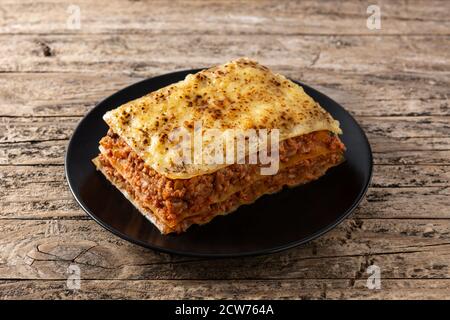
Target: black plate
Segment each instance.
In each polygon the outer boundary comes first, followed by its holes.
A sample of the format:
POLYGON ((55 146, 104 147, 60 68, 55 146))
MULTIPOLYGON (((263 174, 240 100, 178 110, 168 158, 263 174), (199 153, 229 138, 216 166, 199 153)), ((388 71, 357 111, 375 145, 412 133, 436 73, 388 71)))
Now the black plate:
POLYGON ((301 83, 306 92, 330 113, 335 119, 339 120, 344 133, 342 139, 347 148, 344 163, 328 171, 325 176, 314 182, 296 188, 284 190, 277 194, 264 196, 253 204, 241 207, 235 212, 227 216, 216 217, 213 221, 203 226, 193 226, 181 235, 163 235, 126 200, 95 168, 91 161, 98 153, 98 141, 107 133, 107 126, 102 119, 104 113, 124 103, 182 79, 188 74, 200 70, 186 70, 151 78, 132 85, 114 94, 101 102, 84 117, 76 129, 68 146, 65 165, 67 179, 73 195, 83 209, 98 223, 115 234, 131 242, 150 248, 166 252, 192 256, 224 257, 252 255, 275 252, 299 245, 316 238, 335 227, 355 209, 367 190, 372 172, 372 156, 370 146, 364 133, 353 117, 337 103, 323 94, 301 83))

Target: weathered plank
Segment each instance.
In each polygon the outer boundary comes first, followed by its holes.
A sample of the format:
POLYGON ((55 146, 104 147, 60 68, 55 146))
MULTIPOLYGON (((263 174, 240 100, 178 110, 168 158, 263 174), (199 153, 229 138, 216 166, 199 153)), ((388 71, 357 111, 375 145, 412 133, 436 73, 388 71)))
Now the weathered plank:
POLYGON ((450 130, 450 117, 386 117, 382 118, 370 117, 362 117, 357 119, 368 136, 381 136, 397 138, 410 137, 440 137, 444 138, 449 136, 450 130))
MULTIPOLYGON (((30 166, 0 166, 0 171, 1 185, 0 194, 4 200, 16 197, 27 196, 29 201, 34 197, 38 197, 53 189, 56 195, 62 196, 65 193, 61 193, 65 188, 65 183, 64 168, 61 166, 48 166, 44 167, 30 166)), ((375 166, 372 181, 372 187, 446 187, 450 185, 449 182, 450 174, 448 165, 436 166, 418 165, 420 166, 408 165, 382 165, 380 166, 375 166)))
MULTIPOLYGON (((326 70, 314 70, 307 68, 300 70, 280 69, 275 68, 276 71, 282 72, 288 76, 313 86, 327 94, 356 116, 433 116, 450 115, 450 109, 448 101, 448 88, 450 84, 449 77, 419 73, 403 73, 361 74, 349 72, 337 72, 326 70)), ((0 76, 0 116, 84 116, 89 109, 103 99, 121 88, 143 79, 139 77, 114 74, 68 73, 7 73, 0 76)), ((157 72, 148 72, 145 77, 157 76, 157 72)), ((175 66, 169 67, 163 72, 170 72, 175 70, 175 66)), ((184 68, 191 68, 188 63, 184 68)))
POLYGON ((167 70, 218 64, 242 56, 248 56, 256 59, 262 63, 282 70, 288 69, 294 72, 301 72, 304 68, 333 70, 337 73, 348 71, 361 73, 420 72, 436 75, 449 75, 450 69, 447 62, 450 56, 446 43, 450 36, 434 41, 432 36, 395 36, 391 37, 329 36, 318 37, 312 36, 293 36, 276 35, 269 37, 263 35, 209 36, 185 35, 177 37, 170 35, 75 35, 69 37, 63 35, 17 35, 12 42, 10 37, 0 36, 0 45, 3 53, 0 57, 0 72, 98 72, 145 75, 150 72, 162 73, 167 70))
MULTIPOLYGON (((389 151, 383 149, 389 139, 384 139, 381 143, 376 141, 372 144, 372 148, 377 151, 374 154, 374 164, 393 164, 426 165, 434 165, 450 164, 450 138, 443 138, 439 139, 440 144, 432 143, 439 138, 417 138, 415 141, 417 146, 424 146, 420 148, 411 148, 409 149, 403 146, 405 150, 396 150, 395 146, 399 144, 394 144, 389 151)), ((66 148, 68 144, 68 140, 51 140, 53 141, 34 142, 0 143, 0 165, 63 165, 66 148)))
POLYGON ((434 150, 430 151, 426 150, 419 151, 396 151, 384 153, 378 153, 378 152, 374 154, 374 164, 383 164, 387 165, 394 164, 402 164, 415 165, 419 164, 424 165, 435 165, 450 164, 450 150, 438 151, 434 150))
POLYGON ((63 165, 66 148, 68 144, 68 140, 53 140, 55 141, 34 142, 14 143, 0 144, 0 164, 3 165, 7 164, 10 165, 45 165, 54 164, 63 165))
POLYGON ((423 155, 421 156, 425 158, 430 156, 433 157, 433 151, 445 151, 449 149, 449 145, 450 137, 431 137, 427 138, 421 137, 388 137, 380 135, 372 135, 368 135, 373 153, 388 153, 397 154, 403 153, 405 159, 410 156, 414 156, 414 151, 421 152, 428 152, 429 156, 423 155), (407 153, 411 152, 411 154, 407 153))
POLYGON ((379 2, 382 12, 382 30, 368 30, 366 25, 368 3, 299 1, 210 1, 206 7, 202 1, 161 1, 124 3, 116 0, 107 3, 78 0, 81 11, 81 30, 67 28, 69 1, 18 1, 3 0, 0 7, 0 220, 0 299, 35 298, 247 298, 251 299, 268 298, 356 299, 365 298, 447 298, 450 294, 450 197, 449 52, 450 26, 449 1, 379 2), (66 146, 76 124, 98 101, 121 88, 144 78, 176 70, 212 65, 243 55, 256 58, 276 71, 316 87, 340 103, 355 116, 365 130, 372 145, 375 165, 372 186, 353 216, 326 235, 307 245, 274 255, 242 259, 207 260, 166 255, 135 246, 112 235, 93 222, 76 204, 67 188, 62 164, 66 146), (67 268, 72 262, 81 267, 82 290, 72 291, 66 287, 67 268), (381 267, 382 290, 366 289, 366 269, 371 263, 381 267))
POLYGON ((449 186, 450 173, 449 166, 413 166, 409 165, 401 166, 375 166, 371 187, 413 187, 442 186, 449 186))
MULTIPOLYGON (((425 116, 423 117, 357 117, 357 119, 365 131, 369 138, 374 137, 380 137, 397 139, 402 138, 449 138, 450 124, 449 117, 439 116, 425 116)), ((74 129, 81 119, 80 117, 0 117, 0 143, 6 143, 31 142, 69 139, 74 129)))
MULTIPOLYGON (((409 187, 393 188, 386 187, 382 188, 370 188, 367 195, 354 214, 359 218, 435 218, 439 219, 450 218, 450 195, 448 187, 409 187)), ((0 193, 1 197, 0 210, 0 219, 44 219, 53 218, 64 219, 68 218, 87 219, 87 216, 78 206, 63 182, 53 182, 48 187, 31 182, 17 189, 0 193)))
POLYGON ((289 34, 293 35, 304 34, 357 34, 362 35, 385 34, 447 34, 450 26, 449 19, 445 14, 449 8, 447 1, 415 1, 413 5, 408 2, 379 2, 382 15, 382 29, 372 31, 366 27, 368 3, 345 1, 337 5, 331 2, 321 3, 319 7, 315 1, 290 2, 286 1, 209 1, 207 5, 201 1, 171 1, 131 2, 124 6, 121 1, 109 1, 107 6, 103 2, 79 1, 75 3, 81 8, 81 30, 72 30, 67 25, 70 12, 68 8, 72 1, 33 1, 31 11, 29 1, 7 2, 2 4, 0 31, 7 34, 14 33, 139 33, 150 35, 183 34, 226 34, 230 35, 243 34, 289 34))
POLYGON ((0 142, 17 143, 17 142, 59 140, 67 140, 71 135, 76 126, 81 119, 78 117, 61 117, 55 118, 51 117, 37 118, 28 118, 16 117, 12 118, 4 117, 0 117, 0 142))
MULTIPOLYGON (((450 129, 448 117, 363 117, 359 120, 368 135, 374 154, 374 164, 448 165, 450 157, 450 140, 449 135, 450 129)), ((33 117, 29 118, 11 117, 0 117, 0 165, 34 165, 63 164, 66 146, 76 124, 80 121, 80 117, 33 117)))
MULTIPOLYGON (((0 240, 0 279, 66 279, 68 266, 73 263, 79 265, 83 279, 128 279, 132 280, 155 279, 334 279, 360 279, 366 277, 365 272, 369 265, 376 264, 381 268, 383 278, 450 278, 449 258, 450 254, 450 220, 380 220, 376 219, 362 220, 348 219, 331 232, 307 245, 277 254, 249 258, 219 259, 210 260, 182 257, 162 254, 133 245, 110 234, 92 221, 57 221, 57 231, 49 232, 49 221, 3 221, 0 227, 3 236, 0 240)), ((55 230, 54 222, 51 230, 55 230)))
POLYGON ((370 188, 359 206, 355 212, 355 217, 360 218, 401 218, 406 219, 423 218, 450 219, 450 189, 447 187, 428 187, 420 188, 415 187, 413 188, 370 188))
POLYGON ((82 280, 80 290, 68 290, 67 281, 0 281, 1 298, 6 299, 253 299, 257 300, 264 299, 408 299, 424 300, 429 299, 447 299, 450 294, 450 281, 445 279, 436 280, 412 279, 391 279, 382 280, 380 290, 371 290, 367 288, 367 280, 343 280, 327 279, 299 280, 292 279, 288 280, 238 280, 234 281, 222 280, 209 281, 187 280, 139 280, 131 281, 109 280, 82 280))
MULTIPOLYGON (((358 216, 372 218, 449 218, 450 197, 448 193, 449 179, 448 166, 376 166, 372 183, 375 188, 371 188, 367 197, 363 202, 358 210, 358 216)), ((36 219, 54 217, 64 218, 77 217, 85 217, 85 215, 74 201, 66 185, 63 167, 59 166, 42 167, 28 166, 2 166, 0 170, 0 218, 36 219)))

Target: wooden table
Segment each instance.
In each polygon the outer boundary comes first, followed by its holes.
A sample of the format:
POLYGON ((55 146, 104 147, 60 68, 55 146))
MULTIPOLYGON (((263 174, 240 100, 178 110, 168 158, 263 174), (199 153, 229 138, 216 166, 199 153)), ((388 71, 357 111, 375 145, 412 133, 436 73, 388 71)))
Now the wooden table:
POLYGON ((368 1, 339 3, 316 1, 209 1, 100 1, 30 1, 0 0, 0 298, 10 299, 33 298, 143 298, 148 299, 183 298, 322 298, 450 298, 450 120, 449 97, 450 75, 450 1, 376 1, 381 10, 381 29, 371 30, 366 26, 368 1), (130 244, 106 231, 88 217, 73 200, 64 177, 64 157, 66 146, 76 124, 98 101, 119 89, 145 78, 179 69, 202 67, 221 63, 240 56, 249 56, 288 76, 319 88, 346 107, 365 129, 374 151, 374 177, 367 197, 352 216, 328 234, 306 245, 277 254, 250 258, 210 260, 181 257, 155 252, 130 244), (366 268, 375 264, 381 269, 381 289, 368 289, 366 268), (80 267, 81 289, 68 289, 68 268, 71 264, 80 267), (77 7, 80 11, 80 29, 76 28, 77 7))

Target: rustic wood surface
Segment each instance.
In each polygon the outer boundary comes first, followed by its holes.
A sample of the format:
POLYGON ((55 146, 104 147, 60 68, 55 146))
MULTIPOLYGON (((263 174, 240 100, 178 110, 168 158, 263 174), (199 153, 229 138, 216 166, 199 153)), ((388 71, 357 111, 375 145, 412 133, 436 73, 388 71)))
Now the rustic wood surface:
POLYGON ((141 298, 145 299, 186 298, 232 298, 355 299, 368 298, 411 299, 450 298, 450 112, 449 103, 450 71, 450 1, 377 1, 383 17, 380 31, 366 28, 368 2, 288 1, 112 1, 0 0, 0 299, 20 299, 141 298), (144 78, 175 70, 213 65, 240 56, 251 56, 277 71, 321 89, 347 108, 363 126, 372 145, 375 163, 373 180, 367 196, 353 215, 328 234, 306 245, 277 254, 251 258, 206 260, 168 255, 135 246, 107 232, 93 221, 77 206, 68 189, 63 168, 65 148, 76 124, 100 100, 119 89, 144 78), (67 287, 67 269, 73 263, 81 269, 81 288, 73 291, 67 287), (381 269, 381 290, 367 288, 367 267, 374 264, 381 269), (68 29, 69 6, 75 4, 81 9, 81 29, 68 29))

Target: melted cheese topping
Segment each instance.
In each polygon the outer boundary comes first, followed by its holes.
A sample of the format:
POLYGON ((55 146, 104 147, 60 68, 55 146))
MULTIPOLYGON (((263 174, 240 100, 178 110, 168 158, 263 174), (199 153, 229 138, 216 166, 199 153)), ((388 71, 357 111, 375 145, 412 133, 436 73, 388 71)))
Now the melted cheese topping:
MULTIPOLYGON (((334 120, 323 108, 304 92, 303 88, 281 75, 272 73, 269 69, 247 58, 241 58, 222 65, 205 70, 193 75, 189 74, 184 80, 150 93, 138 99, 129 102, 105 114, 104 119, 114 132, 124 139, 131 148, 151 167, 158 172, 172 179, 185 179, 213 172, 230 164, 210 164, 180 161, 180 157, 186 146, 190 149, 193 147, 195 124, 201 123, 202 130, 217 129, 218 134, 204 136, 201 152, 204 158, 213 152, 218 140, 235 139, 241 134, 236 130, 262 129, 272 130, 279 129, 279 141, 320 130, 328 130, 337 134, 341 133, 338 121, 334 120), (179 139, 173 138, 182 130, 189 132, 192 136, 189 145, 181 143, 179 139)), ((254 150, 255 146, 248 146, 246 150, 254 150)))

